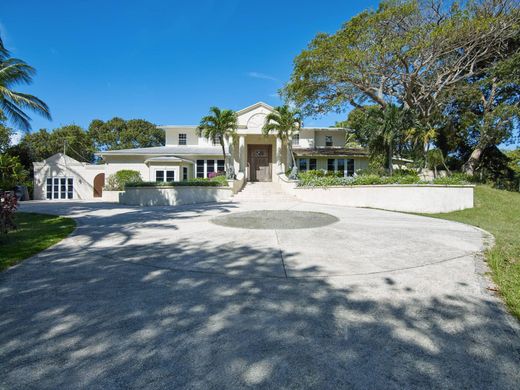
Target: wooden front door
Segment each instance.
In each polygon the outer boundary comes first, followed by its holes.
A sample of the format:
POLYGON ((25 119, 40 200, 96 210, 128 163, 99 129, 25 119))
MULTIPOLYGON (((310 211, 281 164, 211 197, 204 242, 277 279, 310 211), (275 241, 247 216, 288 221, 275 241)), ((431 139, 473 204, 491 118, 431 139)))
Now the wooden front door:
POLYGON ((105 183, 105 174, 103 173, 99 173, 99 174, 95 176, 93 184, 94 194, 93 193, 94 198, 97 198, 102 197, 103 187, 105 183))
POLYGON ((248 145, 248 161, 250 169, 250 181, 265 181, 272 181, 271 168, 272 145, 248 145))

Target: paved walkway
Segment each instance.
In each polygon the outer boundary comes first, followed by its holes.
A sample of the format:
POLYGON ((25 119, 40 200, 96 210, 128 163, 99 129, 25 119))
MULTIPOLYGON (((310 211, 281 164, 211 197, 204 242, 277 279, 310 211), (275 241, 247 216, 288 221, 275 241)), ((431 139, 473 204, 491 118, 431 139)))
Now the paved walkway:
POLYGON ((140 208, 106 204, 73 202, 24 204, 21 209, 73 216, 80 226, 70 238, 0 275, 0 388, 235 388, 249 386, 280 388, 517 388, 520 381, 520 340, 516 321, 506 314, 500 302, 486 291, 479 252, 483 247, 484 233, 467 225, 390 212, 286 202, 250 202, 182 207, 160 207, 140 208), (272 210, 313 211, 332 215, 339 220, 323 227, 293 230, 247 229, 220 226, 210 222, 214 218, 257 209, 272 210))

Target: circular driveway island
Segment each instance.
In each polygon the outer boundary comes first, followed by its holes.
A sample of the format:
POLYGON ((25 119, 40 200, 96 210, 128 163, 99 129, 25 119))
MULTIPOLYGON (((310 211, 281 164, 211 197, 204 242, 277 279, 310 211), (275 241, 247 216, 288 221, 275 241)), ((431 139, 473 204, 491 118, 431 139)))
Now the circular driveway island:
POLYGON ((178 207, 128 207, 103 203, 69 202, 38 202, 22 204, 22 210, 73 216, 79 226, 70 238, 0 275, 0 339, 2 387, 19 388, 34 386, 49 388, 77 387, 232 388, 248 386, 336 388, 340 387, 377 388, 427 387, 514 388, 520 380, 518 329, 498 300, 486 292, 480 255, 485 239, 483 232, 466 225, 423 217, 375 210, 336 207, 290 201, 213 204, 178 207), (300 229, 285 229, 289 216, 300 229), (314 217, 319 223, 302 225, 314 217))

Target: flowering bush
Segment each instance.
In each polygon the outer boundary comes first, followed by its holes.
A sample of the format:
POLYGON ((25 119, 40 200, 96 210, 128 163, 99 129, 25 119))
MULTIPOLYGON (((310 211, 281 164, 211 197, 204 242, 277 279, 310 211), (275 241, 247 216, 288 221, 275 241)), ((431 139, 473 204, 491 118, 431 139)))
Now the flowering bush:
POLYGON ((16 225, 14 221, 14 217, 17 207, 17 199, 13 192, 4 192, 0 194, 0 235, 4 235, 8 233, 8 231, 16 228, 16 225))

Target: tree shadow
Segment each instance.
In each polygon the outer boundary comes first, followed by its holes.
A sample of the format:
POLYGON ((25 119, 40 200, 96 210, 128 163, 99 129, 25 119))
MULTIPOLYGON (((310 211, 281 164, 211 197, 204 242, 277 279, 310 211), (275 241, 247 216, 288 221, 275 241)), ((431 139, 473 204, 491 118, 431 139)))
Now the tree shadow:
MULTIPOLYGON (((105 388, 151 387, 172 388, 230 388, 251 386, 270 388, 413 388, 515 388, 520 382, 520 341, 513 328, 507 326, 506 313, 492 300, 457 294, 444 294, 426 297, 414 294, 410 286, 401 285, 389 276, 374 276, 385 290, 383 296, 371 295, 359 279, 333 279, 317 276, 320 266, 301 271, 298 279, 285 279, 278 248, 241 245, 215 246, 210 239, 181 242, 174 246, 159 241, 143 244, 129 242, 109 249, 88 245, 96 240, 95 235, 85 240, 86 246, 55 246, 0 276, 0 363, 2 388, 74 388, 78 387, 105 388)), ((102 226, 117 229, 118 216, 89 216, 81 220, 82 226, 102 226)), ((135 209, 128 213, 145 213, 150 222, 175 232, 175 223, 165 226, 164 210, 135 209)), ((170 210, 173 220, 197 213, 196 209, 170 210)), ((223 206, 214 212, 229 212, 229 206, 223 206)), ((295 253, 283 253, 284 258, 295 257, 295 253)))

